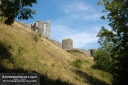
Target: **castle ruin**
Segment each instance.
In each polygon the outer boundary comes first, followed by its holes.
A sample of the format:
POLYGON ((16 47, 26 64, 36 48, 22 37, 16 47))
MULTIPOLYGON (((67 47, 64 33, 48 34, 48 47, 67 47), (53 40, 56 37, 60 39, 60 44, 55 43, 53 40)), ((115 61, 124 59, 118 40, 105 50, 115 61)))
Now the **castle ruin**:
POLYGON ((38 33, 49 39, 50 39, 50 21, 48 21, 44 22, 40 20, 36 22, 31 24, 31 28, 38 33))
POLYGON ((62 48, 65 50, 73 49, 73 40, 70 38, 66 38, 68 39, 63 39, 62 42, 62 48))
POLYGON ((93 56, 92 49, 90 50, 81 49, 77 48, 73 48, 73 40, 71 38, 63 39, 61 44, 60 42, 59 42, 55 40, 51 39, 50 38, 50 21, 42 22, 44 21, 38 20, 37 22, 30 24, 26 25, 28 26, 38 33, 45 37, 49 39, 49 41, 50 41, 57 46, 65 50, 77 50, 88 55, 89 55, 93 56))

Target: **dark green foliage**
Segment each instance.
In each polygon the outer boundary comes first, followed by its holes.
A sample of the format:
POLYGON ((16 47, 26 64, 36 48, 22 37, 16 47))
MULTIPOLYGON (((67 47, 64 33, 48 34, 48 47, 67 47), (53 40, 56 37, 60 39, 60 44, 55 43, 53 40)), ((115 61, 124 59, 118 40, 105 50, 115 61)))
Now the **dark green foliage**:
MULTIPOLYGON (((106 54, 109 54, 111 58, 111 64, 112 66, 110 70, 109 71, 113 76, 113 85, 128 85, 128 54, 128 0, 103 0, 102 3, 105 7, 105 11, 107 11, 108 15, 102 19, 108 19, 109 21, 109 25, 111 28, 111 30, 108 30, 103 27, 102 28, 100 32, 98 33, 99 41, 100 44, 102 48, 105 52, 109 52, 106 54), (107 46, 110 45, 111 45, 111 47, 107 46)), ((101 4, 100 2, 97 4, 101 4)))
POLYGON ((110 54, 108 54, 104 51, 102 49, 98 49, 100 50, 97 50, 94 56, 94 60, 95 64, 94 63, 93 67, 101 70, 109 72, 108 71, 110 70, 111 66, 111 61, 112 61, 110 56, 108 55, 110 54))
POLYGON ((29 7, 33 7, 32 6, 33 3, 37 3, 37 1, 35 0, 1 0, 0 8, 1 14, 0 12, 0 16, 4 17, 5 19, 4 23, 10 25, 13 23, 15 18, 22 19, 26 19, 27 20, 29 18, 33 18, 33 16, 31 15, 35 14, 35 10, 30 9, 29 7))

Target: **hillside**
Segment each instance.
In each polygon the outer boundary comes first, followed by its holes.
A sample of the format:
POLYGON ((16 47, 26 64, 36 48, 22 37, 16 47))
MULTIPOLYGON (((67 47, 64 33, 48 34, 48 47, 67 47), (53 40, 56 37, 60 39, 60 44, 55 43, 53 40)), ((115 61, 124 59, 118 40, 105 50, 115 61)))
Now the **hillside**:
POLYGON ((19 73, 26 72, 38 72, 41 76, 41 80, 40 78, 41 85, 109 85, 111 80, 111 75, 105 72, 99 71, 101 70, 92 69, 91 67, 93 64, 93 58, 77 51, 70 51, 68 52, 60 48, 52 43, 47 39, 37 34, 32 30, 26 26, 20 23, 16 22, 11 26, 8 26, 1 23, 0 24, 0 72, 11 72, 9 73, 16 72, 21 72, 19 73), (77 60, 81 62, 80 64, 76 62, 77 60))

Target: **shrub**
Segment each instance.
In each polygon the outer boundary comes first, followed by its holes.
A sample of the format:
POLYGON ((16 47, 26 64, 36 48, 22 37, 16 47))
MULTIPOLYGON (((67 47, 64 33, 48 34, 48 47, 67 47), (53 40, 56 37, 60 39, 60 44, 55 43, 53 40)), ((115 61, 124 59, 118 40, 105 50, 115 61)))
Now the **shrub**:
POLYGON ((39 39, 39 34, 35 33, 34 33, 33 38, 37 43, 39 39))
POLYGON ((74 66, 78 68, 81 68, 83 63, 84 62, 80 59, 76 59, 73 63, 74 66))
POLYGON ((100 49, 97 51, 96 52, 94 56, 94 60, 95 64, 94 63, 93 67, 104 71, 108 71, 112 63, 111 61, 111 57, 104 51, 100 49))

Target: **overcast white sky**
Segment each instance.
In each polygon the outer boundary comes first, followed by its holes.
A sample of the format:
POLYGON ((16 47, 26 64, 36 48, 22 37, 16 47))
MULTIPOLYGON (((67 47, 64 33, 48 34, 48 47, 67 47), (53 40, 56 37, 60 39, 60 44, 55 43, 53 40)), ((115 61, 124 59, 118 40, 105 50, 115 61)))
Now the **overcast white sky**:
POLYGON ((102 10, 105 8, 102 6, 97 5, 97 2, 100 0, 37 0, 38 2, 38 4, 34 4, 33 9, 36 9, 37 11, 36 15, 34 15, 34 19, 30 19, 26 21, 24 21, 22 22, 29 23, 35 22, 40 19, 43 21, 49 20, 51 23, 51 32, 50 30, 51 36, 50 34, 51 39, 57 40, 57 41, 61 42, 63 38, 64 39, 67 38, 71 38, 73 39, 74 47, 77 48, 91 49, 92 48, 98 48, 99 46, 97 42, 98 42, 98 37, 96 37, 97 34, 100 30, 102 25, 108 27, 108 22, 106 21, 101 20, 100 17, 103 15, 102 10))

